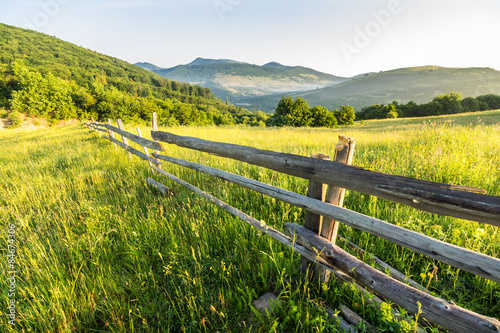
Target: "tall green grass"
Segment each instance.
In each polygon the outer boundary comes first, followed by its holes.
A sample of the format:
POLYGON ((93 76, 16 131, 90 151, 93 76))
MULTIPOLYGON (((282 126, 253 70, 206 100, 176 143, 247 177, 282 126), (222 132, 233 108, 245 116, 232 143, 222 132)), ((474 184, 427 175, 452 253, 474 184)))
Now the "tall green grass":
MULTIPOLYGON (((335 323, 320 306, 325 302, 335 309, 344 303, 382 330, 405 331, 409 327, 397 323, 387 311, 375 308, 350 285, 333 281, 323 285, 302 277, 298 271, 299 256, 283 246, 179 186, 151 173, 146 163, 135 157, 130 158, 120 149, 80 125, 31 131, 17 130, 0 131, 0 203, 2 271, 7 271, 7 225, 16 225, 16 279, 17 323, 14 330, 6 319, 9 283, 2 278, 1 321, 4 331, 63 332, 171 332, 256 331, 269 332, 336 331, 335 323), (283 302, 272 315, 261 314, 250 306, 250 301, 267 292, 275 292, 283 302), (147 187, 144 177, 152 177, 171 187, 174 194, 166 197, 147 187)), ((364 122, 353 127, 334 129, 279 129, 192 127, 165 129, 177 134, 302 155, 320 153, 332 154, 340 133, 357 138, 354 165, 377 171, 436 181, 483 188, 491 195, 500 195, 500 111, 463 116, 364 122)), ((438 267, 438 280, 430 283, 430 292, 486 316, 500 317, 500 285, 463 272, 349 227, 341 226, 341 234, 423 284, 427 284, 427 273, 438 267)), ((434 215, 348 190, 345 206, 436 238, 500 258, 500 236, 498 228, 473 222, 434 215)), ((286 222, 302 222, 304 213, 300 209, 198 173, 165 163, 163 168, 278 229, 286 222)), ((165 154, 223 169, 300 193, 305 193, 308 181, 283 175, 261 168, 165 144, 165 154)), ((141 126, 142 133, 149 137, 149 129, 141 126)), ((126 126, 126 131, 135 132, 134 126, 126 126)), ((364 260, 375 265, 368 255, 364 260)))

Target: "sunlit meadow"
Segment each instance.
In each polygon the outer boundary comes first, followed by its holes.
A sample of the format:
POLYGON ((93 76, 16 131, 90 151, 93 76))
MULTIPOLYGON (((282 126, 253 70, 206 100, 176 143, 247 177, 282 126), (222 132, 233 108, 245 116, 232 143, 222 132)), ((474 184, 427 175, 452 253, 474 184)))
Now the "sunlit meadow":
MULTIPOLYGON (((8 226, 15 225, 15 271, 16 326, 9 324, 8 311, 10 282, 2 278, 1 310, 2 330, 9 332, 188 332, 239 331, 268 332, 337 331, 335 320, 327 315, 321 305, 326 304, 337 310, 342 303, 382 330, 406 331, 409 325, 400 324, 387 312, 375 308, 351 286, 333 281, 323 285, 300 276, 298 255, 232 216, 159 175, 152 174, 146 162, 127 154, 95 133, 80 125, 36 130, 0 130, 0 176, 1 266, 3 272, 10 271, 7 255, 8 226), (283 302, 273 314, 261 314, 249 304, 267 291, 275 293, 283 302), (145 177, 152 177, 170 187, 174 195, 164 196, 146 185, 145 177)), ((435 181, 482 188, 492 195, 500 195, 500 111, 430 118, 370 121, 338 129, 268 129, 244 127, 180 127, 159 129, 182 135, 307 156, 316 153, 333 154, 340 133, 356 138, 354 165, 376 171, 435 181)), ((340 234, 426 286, 433 266, 438 266, 438 279, 431 281, 429 289, 433 294, 484 315, 500 318, 500 285, 471 275, 349 227, 341 226, 340 234)), ((370 196, 348 191, 345 206, 435 238, 500 258, 500 233, 497 227, 422 212, 370 196)), ((303 210, 190 170, 164 163, 162 168, 281 231, 285 222, 302 222, 303 210)), ((167 155, 212 166, 300 193, 305 194, 308 181, 253 166, 165 144, 167 155)), ((150 126, 140 125, 142 133, 149 138, 150 126)), ((126 130, 135 133, 135 126, 125 124, 126 130)), ((375 265, 367 255, 365 261, 375 265)))

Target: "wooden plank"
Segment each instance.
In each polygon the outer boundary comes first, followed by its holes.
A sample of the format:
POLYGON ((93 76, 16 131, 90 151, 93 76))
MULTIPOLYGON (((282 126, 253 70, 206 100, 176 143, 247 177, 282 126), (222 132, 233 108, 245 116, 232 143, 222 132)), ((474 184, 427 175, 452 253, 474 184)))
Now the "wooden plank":
MULTIPOLYGON (((136 130, 138 134, 138 136, 142 138, 142 134, 139 127, 136 127, 136 130)), ((145 155, 146 154, 149 158, 149 153, 147 148, 145 147, 143 147, 145 155)), ((150 168, 152 167, 152 163, 148 161, 150 168)))
MULTIPOLYGON (((401 301, 409 305, 408 310, 417 312, 416 301, 420 301, 425 314, 420 315, 439 325, 452 331, 460 332, 496 332, 492 329, 496 327, 500 328, 500 322, 492 318, 488 318, 472 312, 445 301, 424 293, 391 278, 353 257, 348 254, 336 246, 332 245, 335 255, 339 253, 347 257, 350 261, 355 260, 356 266, 344 264, 338 267, 343 268, 350 267, 347 273, 357 278, 361 269, 372 269, 378 279, 381 275, 390 282, 396 284, 394 290, 388 289, 391 295, 402 296, 399 292, 402 288, 409 288, 420 297, 415 297, 410 301, 401 301), (434 306, 428 306, 429 301, 434 306), (428 319, 430 318, 436 319, 436 321, 428 319), (453 315, 458 314, 458 317, 453 315)), ((306 256, 310 259, 316 259, 319 264, 328 269, 335 270, 334 264, 345 262, 337 260, 328 252, 329 256, 318 256, 313 248, 309 249, 302 245, 297 243, 291 238, 262 222, 255 219, 222 201, 204 192, 198 188, 161 169, 153 166, 156 171, 190 190, 256 228, 274 239, 279 241, 300 254, 306 256)), ((368 279, 367 283, 374 289, 379 289, 386 290, 385 285, 375 283, 368 279), (381 286, 385 288, 378 288, 381 286)), ((302 227, 306 231, 311 233, 318 238, 323 239, 319 236, 302 227)), ((318 244, 314 243, 317 249, 318 244)))
POLYGON ((164 149, 160 143, 146 139, 140 136, 124 131, 123 129, 117 128, 109 124, 105 124, 104 127, 105 127, 111 131, 121 135, 123 137, 129 139, 134 142, 144 147, 146 147, 150 149, 160 151, 164 151, 164 149))
MULTIPOLYGON (((322 226, 323 216, 306 210, 304 217, 304 226, 310 230, 319 234, 321 232, 322 226)), ((320 183, 313 180, 310 180, 308 184, 307 197, 322 201, 324 201, 326 193, 326 184, 320 183)), ((301 257, 300 262, 300 269, 302 273, 308 272, 316 277, 321 277, 322 271, 311 261, 306 258, 301 257)), ((317 159, 329 160, 331 157, 327 155, 321 154, 315 154, 311 157, 317 159)))
MULTIPOLYGON (((390 276, 401 282, 406 283, 417 289, 422 291, 427 292, 424 287, 412 279, 408 277, 404 274, 394 268, 376 256, 369 254, 370 258, 374 260, 380 267, 380 271, 388 272, 390 276)), ((361 256, 365 256, 365 250, 341 236, 338 236, 338 239, 340 239, 351 249, 357 252, 361 256)))
MULTIPOLYGON (((114 132, 112 132, 112 131, 108 129, 108 137, 111 141, 111 138, 115 138, 114 132)), ((111 125, 111 119, 108 119, 108 124, 111 125)), ((114 143, 115 149, 117 149, 117 145, 118 144, 114 143)))
MULTIPOLYGON (((339 141, 335 148, 336 150, 335 161, 341 163, 351 165, 353 159, 355 143, 355 139, 343 135, 339 135, 339 141)), ((339 223, 328 218, 324 218, 320 235, 334 243, 337 236, 339 223)), ((326 197, 325 202, 338 206, 343 206, 346 189, 334 186, 330 186, 326 197)))
POLYGON ((329 217, 335 220, 407 248, 455 267, 471 273, 500 283, 500 259, 495 258, 450 244, 432 238, 372 217, 367 216, 344 208, 332 205, 289 191, 224 171, 198 164, 158 154, 152 154, 156 158, 202 172, 250 189, 318 214, 329 217))
MULTIPOLYGON (((152 130, 154 131, 158 131, 158 127, 157 114, 156 112, 153 112, 152 117, 152 130)), ((161 152, 157 150, 154 151, 155 154, 159 154, 161 152)), ((156 140, 154 141, 159 144, 161 144, 156 140)), ((162 151, 164 151, 163 148, 163 146, 160 147, 162 147, 162 151)), ((161 168, 161 166, 158 167, 161 168)))
POLYGON ((375 328, 369 323, 352 310, 348 307, 345 305, 341 304, 340 307, 343 314, 347 321, 351 323, 351 324, 358 325, 361 323, 365 329, 369 332, 379 332, 381 331, 375 328))
POLYGON ((345 273, 352 277, 363 285, 401 306, 413 313, 417 313, 418 309, 417 302, 420 302, 422 312, 420 316, 453 332, 463 333, 476 332, 500 332, 500 320, 483 316, 423 292, 394 279, 388 276, 349 254, 337 246, 330 243, 320 236, 301 226, 293 223, 286 223, 285 226, 294 237, 298 243, 309 249, 317 252, 319 256, 335 267, 339 268, 345 273))
POLYGON ((168 195, 172 194, 172 190, 166 186, 160 183, 153 179, 148 177, 146 180, 147 184, 151 186, 156 188, 160 193, 164 195, 168 195))
MULTIPOLYGON (((117 119, 117 123, 119 127, 120 130, 124 132, 124 128, 121 119, 117 119)), ((122 140, 124 145, 127 147, 129 146, 127 137, 122 135, 122 140)), ((131 152, 129 151, 127 151, 128 158, 131 158, 131 152)), ((126 150, 127 150, 127 148, 123 148, 126 150)))
MULTIPOLYGON (((341 163, 351 165, 353 159, 355 143, 355 139, 344 135, 339 135, 339 140, 335 148, 335 161, 341 163)), ((339 222, 325 216, 319 234, 326 239, 330 241, 334 244, 337 238, 339 222)), ((342 207, 343 205, 346 189, 330 185, 326 197, 325 202, 342 207)), ((323 282, 328 282, 330 275, 330 271, 322 269, 324 270, 319 270, 320 280, 323 282)))
POLYGON ((320 215, 326 216, 352 227, 384 239, 445 263, 452 266, 493 281, 500 282, 500 259, 495 258, 450 244, 444 242, 392 224, 384 221, 314 199, 251 179, 236 175, 232 173, 205 166, 200 164, 185 161, 172 157, 156 154, 152 155, 158 159, 186 167, 239 185, 320 215))
POLYGON ((422 210, 446 216, 450 216, 500 226, 500 197, 458 190, 453 188, 464 188, 452 185, 433 182, 392 175, 366 170, 334 161, 315 161, 308 157, 263 150, 239 145, 208 141, 190 137, 185 137, 166 132, 152 131, 152 139, 161 141, 192 149, 225 157, 264 167, 294 176, 300 177, 331 185, 377 196, 389 200, 405 204, 422 210))
POLYGON ((106 133, 109 132, 105 129, 103 129, 99 127, 95 127, 96 130, 102 132, 106 133))
POLYGON ((327 314, 331 316, 337 323, 341 332, 350 333, 358 333, 358 330, 345 321, 342 317, 338 316, 336 312, 330 307, 327 305, 323 304, 322 306, 325 310, 327 314))
POLYGON ((109 140, 114 143, 126 150, 127 152, 135 155, 145 160, 158 165, 162 163, 160 162, 155 159, 151 157, 150 157, 134 148, 123 143, 116 139, 111 137, 109 140))
MULTIPOLYGON (((366 297, 367 302, 373 304, 380 310, 381 306, 384 301, 375 294, 369 291, 365 288, 361 286, 352 278, 338 269, 334 270, 328 268, 324 268, 330 271, 335 278, 345 283, 351 283, 360 293, 366 297)), ((402 316, 397 309, 391 308, 393 317, 399 321, 405 321, 414 326, 414 322, 411 321, 407 318, 402 316)), ((425 330, 419 325, 417 328, 417 332, 421 333, 425 333, 425 330)), ((290 231, 285 228, 285 233, 289 236, 290 231)))

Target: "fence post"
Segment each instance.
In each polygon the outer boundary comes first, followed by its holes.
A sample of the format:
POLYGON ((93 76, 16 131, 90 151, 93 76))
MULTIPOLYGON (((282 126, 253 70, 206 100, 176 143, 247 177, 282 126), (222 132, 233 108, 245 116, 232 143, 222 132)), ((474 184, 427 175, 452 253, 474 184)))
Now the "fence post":
MULTIPOLYGON (((111 139, 111 136, 114 140, 115 138, 114 132, 108 129, 108 133, 111 139)), ((111 123, 111 119, 108 119, 108 124, 111 125, 112 125, 111 123)), ((117 147, 116 143, 114 143, 115 149, 117 149, 117 147)))
MULTIPOLYGON (((124 131, 124 129, 121 119, 117 119, 118 126, 120 130, 124 131)), ((128 146, 128 139, 126 137, 122 136, 122 140, 125 145, 128 146)), ((131 157, 131 153, 127 151, 128 156, 129 158, 131 157)))
MULTIPOLYGON (((322 228, 322 224, 323 216, 307 211, 306 210, 304 220, 304 227, 318 234, 319 234, 322 228)), ((324 201, 326 192, 326 184, 325 184, 310 180, 308 186, 307 196, 319 200, 324 201)), ((304 257, 301 257, 300 266, 301 271, 304 273, 309 269, 309 272, 315 275, 319 267, 316 267, 313 262, 308 259, 304 257)), ((330 156, 322 154, 315 154, 311 156, 313 158, 326 160, 330 160, 330 156)))
MULTIPOLYGON (((339 135, 339 141, 336 147, 335 161, 350 165, 352 163, 355 145, 355 139, 343 135, 339 135)), ((331 218, 324 217, 319 234, 334 244, 335 244, 337 238, 339 223, 331 218)), ((338 206, 342 206, 344 201, 345 193, 346 189, 332 186, 329 186, 325 201, 326 202, 338 206)), ((322 282, 328 282, 331 272, 320 267, 319 275, 322 282)))
MULTIPOLYGON (((154 131, 158 131, 157 114, 155 111, 152 115, 152 130, 154 131)), ((155 150, 154 154, 160 154, 160 152, 156 150, 155 150)), ((160 169, 161 169, 161 165, 156 166, 160 169)), ((160 160, 156 158, 155 158, 158 162, 160 160)), ((155 142, 159 142, 160 141, 154 140, 155 142)), ((154 171, 153 167, 152 170, 153 171, 154 171)))
POLYGON ((91 121, 92 121, 91 126, 92 131, 95 131, 95 127, 94 123, 95 125, 95 121, 93 117, 92 116, 91 121))
MULTIPOLYGON (((143 138, 142 137, 141 131, 139 127, 136 127, 137 132, 139 137, 143 138)), ((149 153, 147 148, 143 146, 143 148, 145 153, 149 158, 149 153)), ((152 164, 152 163, 148 161, 151 171, 153 171, 152 164)))

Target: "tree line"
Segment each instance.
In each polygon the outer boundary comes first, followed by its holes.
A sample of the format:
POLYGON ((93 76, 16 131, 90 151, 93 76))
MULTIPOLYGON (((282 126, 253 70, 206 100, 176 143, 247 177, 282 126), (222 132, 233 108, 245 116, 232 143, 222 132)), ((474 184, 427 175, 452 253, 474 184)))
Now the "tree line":
POLYGON ((157 112, 160 120, 166 124, 197 125, 220 125, 245 124, 262 127, 268 116, 262 112, 253 112, 220 100, 208 88, 172 81, 121 60, 91 51, 48 35, 7 25, 0 23, 0 108, 14 109, 31 115, 44 117, 53 122, 74 117, 105 120, 109 117, 119 117, 126 121, 141 122, 150 121, 152 112, 157 112))
POLYGON ((338 125, 353 125, 356 117, 353 107, 349 106, 341 106, 340 109, 332 112, 326 108, 319 106, 309 107, 308 102, 299 96, 295 100, 289 96, 282 96, 275 109, 275 113, 266 121, 266 125, 280 127, 286 126, 295 127, 325 127, 332 128, 338 125))
POLYGON ((356 117, 360 120, 392 118, 415 117, 421 117, 481 111, 500 109, 500 95, 492 94, 488 94, 475 97, 469 97, 463 98, 462 94, 457 92, 451 92, 434 97, 429 103, 418 104, 413 101, 406 103, 400 103, 396 100, 387 105, 381 104, 376 104, 362 108, 361 111, 356 113, 356 117))
POLYGON ((262 112, 253 112, 223 102, 211 96, 207 98, 205 88, 169 81, 168 86, 181 89, 177 91, 165 88, 159 89, 154 86, 140 85, 123 82, 117 85, 109 82, 107 76, 98 76, 84 86, 79 85, 75 81, 62 79, 50 73, 44 75, 40 72, 31 70, 21 61, 15 61, 10 67, 0 72, 0 99, 0 107, 6 107, 18 112, 45 118, 51 122, 74 118, 103 120, 120 118, 124 120, 137 123, 150 121, 152 112, 157 112, 161 125, 220 125, 243 124, 258 126, 264 126, 264 122, 268 116, 262 112))

